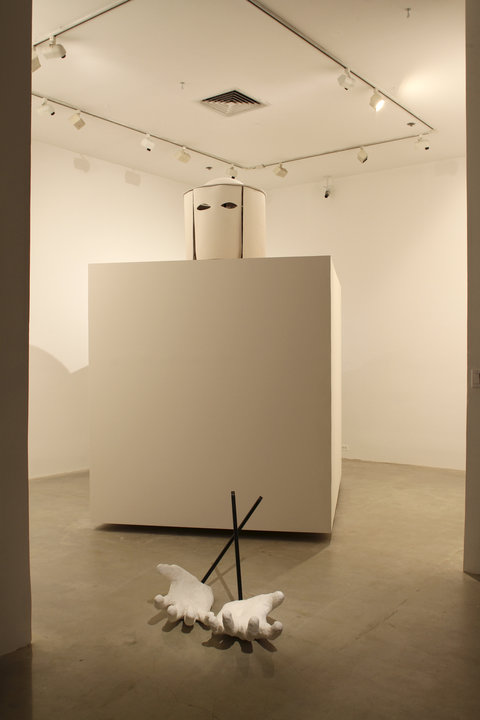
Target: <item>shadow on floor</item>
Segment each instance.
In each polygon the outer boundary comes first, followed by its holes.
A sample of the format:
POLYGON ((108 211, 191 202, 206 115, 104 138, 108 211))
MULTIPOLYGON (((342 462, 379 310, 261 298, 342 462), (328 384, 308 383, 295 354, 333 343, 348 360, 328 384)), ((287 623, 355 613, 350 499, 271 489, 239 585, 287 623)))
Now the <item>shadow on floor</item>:
MULTIPOLYGON (((103 524, 95 528, 95 531, 111 533, 120 532, 127 534, 131 533, 174 536, 220 537, 228 540, 232 534, 232 530, 195 528, 166 527, 135 525, 111 524, 103 524)), ((258 539, 266 541, 276 541, 280 540, 300 543, 312 543, 316 545, 318 550, 329 546, 331 539, 331 534, 325 533, 303 533, 260 531, 242 529, 241 534, 241 538, 245 540, 252 539, 258 539)))

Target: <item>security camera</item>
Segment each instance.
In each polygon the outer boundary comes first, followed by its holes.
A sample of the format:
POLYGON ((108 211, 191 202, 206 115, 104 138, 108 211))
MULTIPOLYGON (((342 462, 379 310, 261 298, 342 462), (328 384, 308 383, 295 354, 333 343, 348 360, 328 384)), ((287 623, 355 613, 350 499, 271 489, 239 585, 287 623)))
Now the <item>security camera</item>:
POLYGON ((155 143, 151 138, 149 133, 146 133, 145 135, 140 142, 141 146, 144 147, 146 151, 151 152, 155 147, 155 143))
POLYGON ((329 198, 329 197, 331 193, 330 189, 326 188, 328 189, 325 189, 324 193, 324 197, 325 199, 329 198))
POLYGON ((430 149, 430 145, 428 141, 421 135, 417 138, 415 145, 417 149, 429 150, 430 149))

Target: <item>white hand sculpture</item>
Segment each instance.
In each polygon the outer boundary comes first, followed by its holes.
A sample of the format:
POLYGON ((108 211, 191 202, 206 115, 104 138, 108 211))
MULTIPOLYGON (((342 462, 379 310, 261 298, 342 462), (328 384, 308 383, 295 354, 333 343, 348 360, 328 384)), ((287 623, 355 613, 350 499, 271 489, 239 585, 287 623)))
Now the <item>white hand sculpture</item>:
POLYGON ((284 601, 284 595, 280 590, 273 593, 259 595, 245 600, 233 601, 225 604, 216 617, 213 612, 208 613, 206 623, 212 630, 214 635, 227 634, 245 640, 264 639, 273 640, 281 634, 283 626, 278 620, 271 624, 267 621, 267 617, 273 608, 277 607, 284 601))
POLYGON ((171 584, 167 595, 157 595, 154 599, 155 605, 161 609, 166 609, 169 619, 174 622, 182 618, 187 626, 193 626, 196 620, 206 624, 206 620, 213 603, 213 592, 210 586, 203 584, 194 576, 182 568, 176 565, 158 564, 157 569, 161 575, 169 579, 171 584))

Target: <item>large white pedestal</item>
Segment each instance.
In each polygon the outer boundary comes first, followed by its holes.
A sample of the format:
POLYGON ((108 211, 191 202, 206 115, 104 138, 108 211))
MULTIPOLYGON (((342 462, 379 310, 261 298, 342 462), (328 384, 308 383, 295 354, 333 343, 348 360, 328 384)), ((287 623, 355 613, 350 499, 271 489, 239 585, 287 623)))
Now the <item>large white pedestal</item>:
POLYGON ((331 532, 341 475, 341 369, 340 290, 330 257, 305 257, 91 265, 89 279, 91 450, 91 509, 95 522, 212 528, 231 528, 230 490, 236 490, 240 519, 259 495, 265 497, 246 529, 278 531, 331 532))

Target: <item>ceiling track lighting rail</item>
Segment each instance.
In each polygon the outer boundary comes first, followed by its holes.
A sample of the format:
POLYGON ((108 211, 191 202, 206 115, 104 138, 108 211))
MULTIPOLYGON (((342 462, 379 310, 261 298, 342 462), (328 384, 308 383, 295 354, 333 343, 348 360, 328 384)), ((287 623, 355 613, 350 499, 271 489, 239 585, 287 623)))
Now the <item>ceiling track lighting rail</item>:
MULTIPOLYGON (((271 163, 248 166, 192 147, 188 147, 171 139, 147 133, 143 130, 97 114, 82 110, 64 101, 50 98, 49 102, 71 110, 75 110, 76 114, 69 119, 78 130, 86 124, 79 114, 94 118, 140 134, 150 139, 151 144, 150 151, 154 146, 153 139, 157 140, 178 148, 177 158, 186 163, 190 158, 188 151, 242 170, 255 170, 275 167, 274 173, 282 178, 289 172, 282 164, 317 158, 360 149, 358 158, 363 164, 363 153, 365 148, 416 138, 418 134, 347 147, 276 161, 271 163)), ((372 100, 376 93, 395 105, 428 129, 421 134, 416 146, 430 149, 423 136, 435 131, 432 126, 357 73, 315 41, 258 0, 245 0, 250 4, 281 25, 287 30, 338 65, 344 73, 337 80, 344 89, 351 89, 356 78, 374 91, 370 104, 377 109, 372 100)), ((32 72, 41 66, 35 48, 47 42, 55 47, 57 37, 126 4, 132 0, 118 0, 102 8, 67 25, 60 27, 56 31, 36 40, 32 45, 32 72)), ((55 115, 54 110, 43 95, 32 91, 31 95, 42 100, 42 107, 37 109, 40 113, 55 115)), ((144 139, 141 143, 146 148, 144 139)), ((406 124, 414 126, 414 122, 406 124)), ((62 57, 61 53, 56 55, 62 57)))
MULTIPOLYGON (((63 101, 49 97, 49 102, 64 108, 76 111, 76 113, 80 113, 84 116, 94 118, 131 131, 138 133, 143 136, 147 136, 151 139, 161 141, 177 148, 188 156, 188 151, 201 155, 231 166, 232 164, 243 169, 256 169, 254 168, 247 168, 237 163, 232 163, 231 160, 208 153, 161 136, 151 133, 147 133, 143 130, 100 115, 87 111, 78 109, 78 107, 63 101)), ((32 91, 31 95, 42 100, 48 100, 44 96, 32 91)))
MULTIPOLYGON (((318 158, 351 151, 358 151, 362 149, 388 144, 395 142, 410 140, 414 140, 419 137, 418 134, 415 134, 386 140, 367 143, 361 143, 346 147, 313 154, 284 159, 280 163, 278 160, 274 162, 250 167, 243 167, 237 163, 237 167, 248 170, 255 169, 263 169, 282 166, 283 164, 305 160, 318 158)), ((359 160, 361 162, 365 161, 359 160)), ((422 134, 426 135, 427 133, 422 134)))
POLYGON ((131 1, 132 0, 117 0, 117 1, 87 15, 67 25, 61 27, 54 32, 47 35, 33 42, 32 47, 35 48, 50 40, 51 36, 57 37, 69 31, 103 15, 131 1))
POLYGON ((369 87, 374 91, 379 91, 382 97, 398 107, 431 131, 435 130, 431 125, 404 106, 368 80, 352 70, 351 68, 315 41, 279 15, 258 0, 245 0, 250 4, 281 25, 290 32, 328 58, 342 68, 348 76, 356 78, 369 87))
MULTIPOLYGON (((200 150, 152 133, 147 133, 143 130, 117 121, 100 115, 83 110, 66 102, 52 98, 47 98, 33 91, 32 96, 41 100, 43 105, 50 103, 70 110, 74 110, 76 114, 94 118, 131 131, 153 140, 157 140, 178 148, 183 156, 188 155, 188 151, 217 161, 226 164, 231 168, 243 170, 257 170, 274 167, 278 169, 274 173, 280 177, 285 177, 288 171, 283 164, 318 158, 350 151, 368 148, 422 137, 422 146, 427 145, 423 137, 429 133, 416 134, 368 143, 360 143, 350 146, 307 155, 284 159, 269 163, 250 166, 200 150)), ((146 147, 145 143, 141 141, 142 146, 146 147)), ((85 124, 83 120, 80 128, 85 124)), ((51 116, 56 113, 50 112, 51 116)), ((48 114, 45 109, 44 114, 48 114)))

